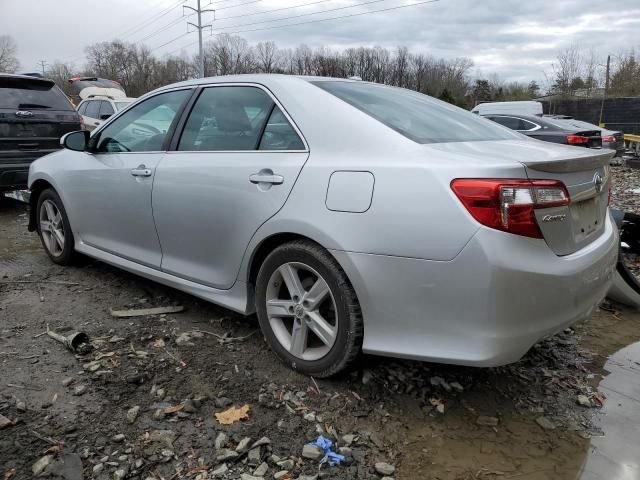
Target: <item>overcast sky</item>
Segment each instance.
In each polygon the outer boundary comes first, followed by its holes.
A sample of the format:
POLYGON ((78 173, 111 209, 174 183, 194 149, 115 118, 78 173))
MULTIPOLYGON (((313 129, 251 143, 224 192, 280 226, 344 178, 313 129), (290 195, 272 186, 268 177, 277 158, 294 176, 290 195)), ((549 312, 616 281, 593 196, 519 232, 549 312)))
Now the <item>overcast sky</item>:
MULTIPOLYGON (((474 61, 474 75, 488 75, 496 73, 504 80, 545 82, 544 71, 549 71, 558 51, 574 44, 585 50, 593 49, 602 56, 640 47, 640 0, 535 0, 526 2, 519 0, 445 0, 389 11, 302 25, 266 29, 264 28, 382 9, 419 2, 424 0, 251 0, 217 0, 206 8, 216 8, 214 31, 240 34, 252 42, 273 40, 280 46, 295 46, 302 42, 310 46, 346 47, 379 45, 392 48, 402 44, 411 50, 445 58, 468 57, 474 61), (319 3, 265 14, 269 10, 312 3, 319 3), (274 21, 279 18, 313 13, 319 13, 294 19, 274 21), (324 13, 320 12, 354 5, 353 7, 324 13)), ((84 63, 83 50, 87 44, 118 38, 148 45, 158 55, 183 51, 196 53, 197 33, 187 34, 186 19, 180 20, 182 9, 177 0, 0 0, 0 34, 11 34, 18 46, 18 55, 23 71, 39 70, 39 61, 65 60, 80 68, 84 63)), ((195 6, 197 0, 186 0, 185 5, 195 6)), ((214 19, 210 12, 204 18, 208 23, 214 19)))

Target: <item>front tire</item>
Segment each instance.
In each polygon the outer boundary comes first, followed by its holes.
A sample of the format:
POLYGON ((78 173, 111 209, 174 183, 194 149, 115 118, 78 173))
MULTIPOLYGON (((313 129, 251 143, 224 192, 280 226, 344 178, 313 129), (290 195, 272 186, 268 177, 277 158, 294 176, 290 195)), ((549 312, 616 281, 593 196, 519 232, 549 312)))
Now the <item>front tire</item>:
POLYGON ((361 311, 355 292, 345 274, 331 254, 315 243, 303 240, 297 240, 279 246, 266 257, 258 273, 256 284, 256 309, 262 332, 272 349, 286 365, 305 374, 321 378, 333 375, 349 366, 357 357, 362 349, 363 325, 361 311))
POLYGON ((43 191, 38 198, 36 214, 37 224, 37 231, 46 252, 53 262, 60 265, 69 265, 75 257, 74 240, 66 211, 59 196, 55 190, 50 188, 43 191))

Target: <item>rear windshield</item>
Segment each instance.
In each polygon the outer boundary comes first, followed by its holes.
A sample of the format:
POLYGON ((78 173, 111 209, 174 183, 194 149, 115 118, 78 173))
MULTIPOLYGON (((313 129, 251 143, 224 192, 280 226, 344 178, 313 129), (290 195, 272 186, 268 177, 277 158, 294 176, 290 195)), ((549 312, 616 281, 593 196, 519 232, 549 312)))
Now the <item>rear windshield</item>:
POLYGON ((71 103, 60 89, 52 83, 29 79, 0 77, 0 108, 14 109, 33 110, 44 109, 73 111, 74 109, 71 103))
POLYGON ((431 97, 405 89, 361 82, 315 81, 313 84, 339 98, 417 143, 436 143, 493 140, 505 140, 521 138, 517 133, 511 132, 486 119, 477 116, 467 111, 431 97))
POLYGON ((129 105, 130 105, 131 102, 115 102, 116 110, 121 110, 129 105))

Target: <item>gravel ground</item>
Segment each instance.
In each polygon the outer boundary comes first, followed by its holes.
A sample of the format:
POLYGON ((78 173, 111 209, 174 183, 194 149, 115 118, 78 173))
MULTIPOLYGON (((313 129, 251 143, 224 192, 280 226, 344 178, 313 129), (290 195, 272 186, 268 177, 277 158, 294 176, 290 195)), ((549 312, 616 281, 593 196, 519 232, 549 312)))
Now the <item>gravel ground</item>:
MULTIPOLYGON (((254 318, 243 318, 221 308, 89 259, 69 268, 56 267, 47 258, 34 234, 27 233, 25 207, 15 201, 0 202, 0 479, 32 478, 35 471, 54 479, 262 479, 467 479, 520 477, 530 479, 575 478, 589 454, 589 437, 602 434, 595 419, 605 398, 597 388, 607 356, 640 338, 638 314, 607 305, 584 323, 537 344, 519 363, 495 369, 476 369, 364 356, 354 369, 330 380, 313 380, 284 368, 265 345, 254 318), (47 326, 64 335, 80 329, 91 338, 91 352, 76 354, 45 334, 47 326), (113 318, 111 309, 143 308, 181 304, 183 312, 131 318, 113 318), (321 462, 322 453, 305 445, 322 435, 330 439, 346 462, 333 467, 321 462), (247 417, 224 426, 215 415, 247 405, 247 417)), ((617 185, 637 173, 614 169, 617 185)))

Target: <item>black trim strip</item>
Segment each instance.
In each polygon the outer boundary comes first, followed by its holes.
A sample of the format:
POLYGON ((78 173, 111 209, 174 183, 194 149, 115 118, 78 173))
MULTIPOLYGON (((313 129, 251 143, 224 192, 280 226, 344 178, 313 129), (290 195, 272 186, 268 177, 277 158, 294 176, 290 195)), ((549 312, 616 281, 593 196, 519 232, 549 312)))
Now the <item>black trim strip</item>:
POLYGON ((258 150, 262 140, 265 131, 269 121, 276 107, 276 103, 272 101, 273 104, 270 109, 268 114, 265 118, 264 122, 260 130, 260 132, 257 138, 257 140, 253 150, 258 150))
POLYGON ((163 151, 171 151, 175 149, 186 119, 201 90, 201 87, 197 87, 191 90, 191 95, 186 98, 180 108, 179 113, 174 118, 163 143, 162 148, 163 151))

